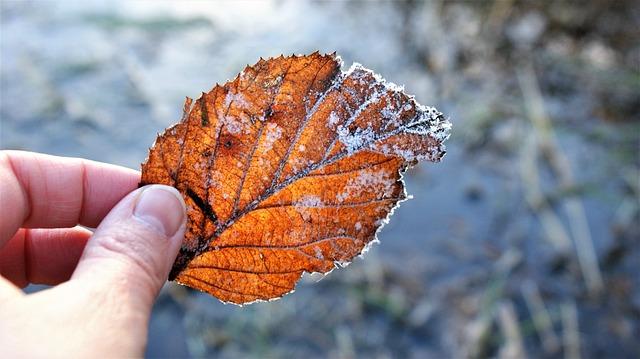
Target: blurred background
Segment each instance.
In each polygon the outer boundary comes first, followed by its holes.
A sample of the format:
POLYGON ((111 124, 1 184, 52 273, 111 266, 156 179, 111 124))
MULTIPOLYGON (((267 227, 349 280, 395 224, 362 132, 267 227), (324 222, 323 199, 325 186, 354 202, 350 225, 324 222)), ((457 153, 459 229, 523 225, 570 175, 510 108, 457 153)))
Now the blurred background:
POLYGON ((454 124, 446 159, 440 164, 423 163, 406 174, 408 192, 416 198, 403 204, 379 235, 380 243, 347 268, 334 271, 324 279, 306 278, 293 293, 275 302, 238 307, 171 283, 166 285, 154 309, 147 352, 148 357, 222 357, 443 358, 447 357, 556 358, 640 358, 640 5, 632 1, 549 2, 485 1, 308 2, 296 1, 138 2, 0 1, 1 147, 87 158, 138 169, 157 133, 180 118, 184 96, 197 97, 259 59, 282 54, 338 51, 347 68, 355 60, 401 85, 421 103, 438 107, 454 124))

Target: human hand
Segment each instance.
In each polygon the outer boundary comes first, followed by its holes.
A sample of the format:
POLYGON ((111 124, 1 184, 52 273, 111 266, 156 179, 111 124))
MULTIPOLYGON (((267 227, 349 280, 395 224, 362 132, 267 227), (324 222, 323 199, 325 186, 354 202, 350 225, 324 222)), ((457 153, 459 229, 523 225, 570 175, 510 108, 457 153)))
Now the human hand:
POLYGON ((154 300, 166 279, 180 247, 185 227, 185 209, 183 200, 176 190, 168 186, 152 185, 135 190, 140 177, 138 172, 124 168, 81 159, 65 158, 18 151, 0 151, 0 357, 93 357, 97 356, 120 357, 142 356, 146 343, 149 317, 154 300), (19 288, 31 283, 57 285, 27 296, 19 288), (97 229, 93 233, 77 224, 97 229))

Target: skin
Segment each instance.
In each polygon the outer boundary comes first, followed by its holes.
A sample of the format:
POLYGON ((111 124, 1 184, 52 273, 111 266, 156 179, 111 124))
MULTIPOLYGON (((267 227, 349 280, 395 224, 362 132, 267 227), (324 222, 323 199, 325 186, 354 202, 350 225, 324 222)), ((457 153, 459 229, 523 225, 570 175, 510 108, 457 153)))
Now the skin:
POLYGON ((185 222, 184 203, 174 188, 156 185, 136 189, 140 176, 139 172, 116 166, 74 158, 65 158, 18 151, 0 151, 0 353, 0 357, 134 357, 144 355, 151 308, 160 289, 165 282, 184 235, 185 222), (30 283, 54 285, 48 289, 26 295, 21 289, 30 283), (94 233, 84 227, 96 228, 94 233))

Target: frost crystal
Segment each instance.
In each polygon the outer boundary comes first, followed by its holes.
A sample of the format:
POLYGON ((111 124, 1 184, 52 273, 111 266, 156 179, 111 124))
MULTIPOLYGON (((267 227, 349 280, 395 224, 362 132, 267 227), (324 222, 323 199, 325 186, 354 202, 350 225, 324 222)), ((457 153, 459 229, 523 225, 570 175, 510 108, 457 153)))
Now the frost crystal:
POLYGON ((301 199, 297 201, 295 206, 300 208, 317 207, 323 205, 323 203, 320 197, 315 195, 306 195, 301 198, 301 199))
POLYGON ((332 111, 329 116, 328 120, 328 124, 332 126, 334 126, 339 123, 339 117, 332 111))
POLYGON ((353 133, 349 133, 348 129, 342 126, 338 126, 338 138, 347 148, 349 152, 352 152, 363 147, 366 144, 373 142, 375 136, 375 132, 370 128, 362 129, 358 129, 353 133))
POLYGON ((321 198, 315 195, 305 195, 299 200, 295 203, 294 207, 296 210, 302 217, 306 221, 311 218, 310 208, 322 206, 324 204, 321 198))
POLYGON ((265 138, 263 144, 264 147, 269 150, 272 148, 273 144, 281 138, 282 134, 282 128, 275 123, 270 122, 265 125, 266 127, 266 131, 265 138))
POLYGON ((229 105, 233 103, 236 107, 241 108, 246 108, 249 106, 243 95, 239 93, 237 94, 231 93, 233 92, 228 92, 225 97, 224 105, 225 107, 229 107, 229 105))
POLYGON ((245 128, 243 122, 239 119, 233 116, 229 115, 223 118, 224 129, 225 128, 229 133, 234 134, 238 134, 242 132, 245 128))
MULTIPOLYGON (((377 189, 383 189, 386 191, 393 187, 393 179, 389 177, 388 173, 384 171, 364 170, 356 177, 349 180, 344 187, 342 193, 337 194, 336 198, 340 203, 349 198, 356 197, 363 193, 376 192, 377 189)), ((385 192, 384 196, 391 195, 385 192)))

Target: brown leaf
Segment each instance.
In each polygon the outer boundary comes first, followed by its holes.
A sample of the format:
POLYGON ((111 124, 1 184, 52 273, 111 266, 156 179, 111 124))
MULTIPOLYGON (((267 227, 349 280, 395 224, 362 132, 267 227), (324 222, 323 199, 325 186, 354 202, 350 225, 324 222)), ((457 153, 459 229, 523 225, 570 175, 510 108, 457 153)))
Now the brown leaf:
POLYGON ((450 123, 434 108, 422 106, 395 85, 386 82, 376 74, 356 63, 346 72, 340 72, 341 61, 335 54, 325 55, 315 53, 307 56, 294 56, 263 60, 241 72, 234 80, 203 94, 195 103, 187 97, 182 120, 159 135, 142 167, 142 184, 159 183, 176 187, 183 195, 188 207, 187 233, 170 277, 180 283, 209 293, 224 301, 238 304, 281 297, 292 290, 303 272, 329 272, 338 264, 344 265, 366 249, 399 201, 406 197, 401 174, 418 160, 440 161, 445 152, 443 142, 449 135, 450 123))

